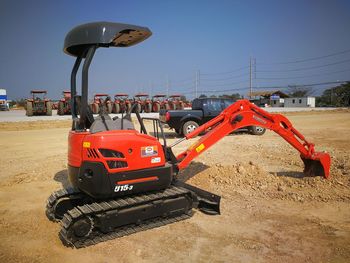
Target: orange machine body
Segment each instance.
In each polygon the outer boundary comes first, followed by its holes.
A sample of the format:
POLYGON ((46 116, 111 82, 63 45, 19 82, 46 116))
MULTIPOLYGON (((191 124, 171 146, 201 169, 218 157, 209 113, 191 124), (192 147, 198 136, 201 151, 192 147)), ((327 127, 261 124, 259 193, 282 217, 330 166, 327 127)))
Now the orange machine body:
POLYGON ((163 147, 157 139, 148 135, 142 134, 135 130, 114 130, 95 133, 70 131, 69 136, 68 156, 69 176, 70 180, 73 185, 95 197, 114 196, 127 194, 125 193, 144 191, 144 189, 154 190, 163 189, 169 186, 172 178, 172 166, 166 163, 163 147), (123 192, 119 186, 125 186, 123 192))

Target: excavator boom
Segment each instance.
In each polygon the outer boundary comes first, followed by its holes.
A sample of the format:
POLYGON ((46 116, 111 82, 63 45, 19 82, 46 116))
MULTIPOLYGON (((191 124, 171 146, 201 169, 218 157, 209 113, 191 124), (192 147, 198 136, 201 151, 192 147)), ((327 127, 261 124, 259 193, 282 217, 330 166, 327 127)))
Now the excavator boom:
POLYGON ((247 100, 239 100, 227 108, 219 115, 215 118, 201 126, 192 132, 185 136, 186 140, 192 138, 205 131, 209 131, 185 151, 177 156, 178 163, 177 165, 179 170, 184 169, 193 159, 206 150, 218 141, 227 135, 238 129, 249 126, 260 126, 272 130, 278 134, 297 150, 298 150, 305 166, 304 173, 307 176, 323 176, 329 179, 330 164, 331 162, 329 154, 325 152, 315 152, 313 143, 308 142, 302 134, 296 130, 287 118, 280 114, 272 114, 265 111, 247 100))

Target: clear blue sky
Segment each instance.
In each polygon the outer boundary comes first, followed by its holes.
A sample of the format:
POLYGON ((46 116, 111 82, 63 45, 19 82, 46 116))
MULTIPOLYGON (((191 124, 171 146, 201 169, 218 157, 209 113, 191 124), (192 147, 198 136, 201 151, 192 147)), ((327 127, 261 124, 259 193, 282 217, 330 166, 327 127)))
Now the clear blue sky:
MULTIPOLYGON (((193 92, 195 71, 200 70, 200 91, 209 90, 218 92, 229 89, 239 89, 240 94, 246 94, 249 83, 248 68, 250 55, 256 58, 256 72, 253 84, 257 87, 315 83, 350 79, 350 51, 333 56, 328 55, 350 49, 350 1, 333 0, 219 1, 117 1, 33 1, 1 0, 0 5, 0 32, 1 36, 0 63, 0 88, 7 88, 10 99, 26 97, 31 89, 47 89, 51 98, 58 99, 63 89, 69 89, 70 71, 75 59, 62 53, 63 41, 66 33, 76 25, 93 21, 110 21, 134 24, 149 27, 153 33, 152 37, 139 45, 125 49, 99 49, 92 64, 90 74, 90 95, 98 91, 112 94, 118 92, 127 92, 131 94, 141 91, 154 93, 165 92, 167 75, 170 82, 170 93, 186 93, 193 92), (288 64, 268 64, 278 62, 291 62, 323 56, 326 58, 288 64), (243 70, 233 71, 244 66, 243 70)), ((316 86, 316 93, 326 86, 316 86)))

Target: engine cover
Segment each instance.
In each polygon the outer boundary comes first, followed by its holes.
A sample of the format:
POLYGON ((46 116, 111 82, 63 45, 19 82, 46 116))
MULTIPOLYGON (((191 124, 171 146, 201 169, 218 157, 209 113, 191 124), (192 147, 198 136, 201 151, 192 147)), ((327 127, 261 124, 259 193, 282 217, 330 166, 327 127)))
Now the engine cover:
POLYGON ((170 185, 173 173, 171 164, 166 163, 163 148, 156 138, 142 134, 134 130, 118 130, 114 131, 106 131, 92 134, 88 132, 81 132, 71 131, 69 135, 68 166, 70 182, 82 191, 95 198, 106 198, 142 192, 164 189, 170 185))

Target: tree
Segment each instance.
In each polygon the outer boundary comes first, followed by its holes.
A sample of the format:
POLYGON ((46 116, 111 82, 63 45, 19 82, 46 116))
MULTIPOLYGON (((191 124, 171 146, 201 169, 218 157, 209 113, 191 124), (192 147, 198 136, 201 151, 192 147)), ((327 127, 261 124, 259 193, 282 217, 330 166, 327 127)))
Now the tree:
POLYGON ((201 98, 206 98, 208 97, 204 94, 202 94, 198 97, 201 98))
POLYGON ((312 88, 303 86, 299 86, 295 85, 296 86, 289 86, 288 90, 287 92, 290 97, 305 97, 311 94, 312 94, 313 91, 312 88))
POLYGON ((350 105, 350 81, 335 87, 324 90, 323 94, 319 97, 316 100, 316 105, 319 106, 326 106, 345 107, 349 107, 350 105))

